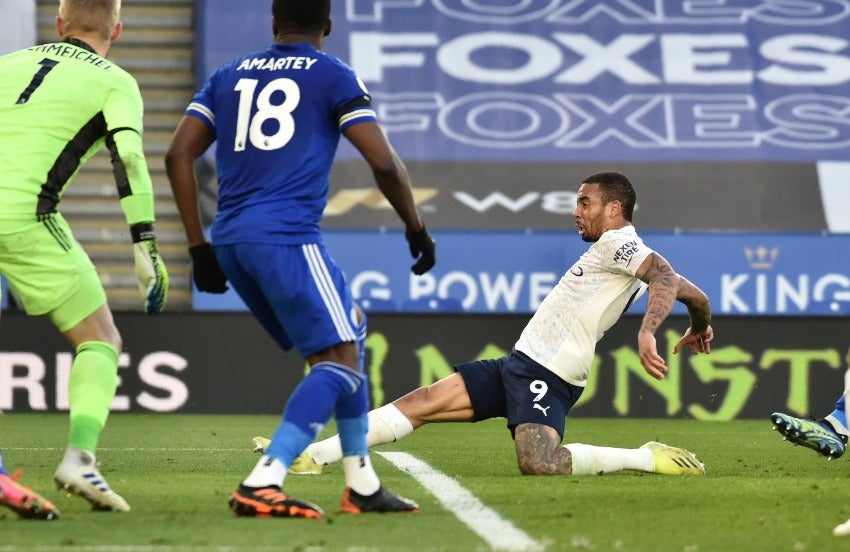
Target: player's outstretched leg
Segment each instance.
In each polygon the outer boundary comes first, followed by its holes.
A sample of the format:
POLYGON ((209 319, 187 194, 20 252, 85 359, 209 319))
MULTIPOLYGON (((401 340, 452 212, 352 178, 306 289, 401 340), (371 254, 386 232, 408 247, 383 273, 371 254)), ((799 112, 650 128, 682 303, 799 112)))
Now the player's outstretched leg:
POLYGON ((653 473, 668 475, 705 475, 705 468, 704 464, 700 462, 694 454, 684 449, 670 446, 659 442, 652 441, 644 444, 640 447, 651 451, 652 455, 653 473))
POLYGON ((0 473, 0 504, 13 510, 20 518, 48 520, 58 519, 60 514, 58 509, 50 502, 31 489, 18 483, 21 473, 20 469, 11 476, 5 473, 0 473))
POLYGON ((824 420, 818 421, 802 419, 782 413, 776 412, 771 415, 772 426, 787 440, 795 444, 809 448, 830 459, 841 457, 846 450, 846 437, 839 434, 824 420))
POLYGON ((340 512, 352 514, 397 512, 419 512, 419 507, 417 503, 413 501, 399 496, 388 490, 382 486, 373 494, 368 496, 364 496, 357 493, 350 488, 346 488, 343 497, 340 508, 340 512))
POLYGON ((64 490, 70 495, 77 495, 89 501, 93 510, 106 511, 127 512, 131 509, 125 499, 112 490, 99 470, 98 464, 93 454, 75 447, 69 446, 62 461, 56 471, 54 477, 56 484, 60 490, 64 490))

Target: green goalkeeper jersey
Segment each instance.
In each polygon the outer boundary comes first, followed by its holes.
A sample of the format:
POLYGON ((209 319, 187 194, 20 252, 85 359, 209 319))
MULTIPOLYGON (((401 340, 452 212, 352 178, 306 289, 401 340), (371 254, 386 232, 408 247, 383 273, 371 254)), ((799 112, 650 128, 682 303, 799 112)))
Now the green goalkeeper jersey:
POLYGON ((120 202, 128 224, 154 220, 153 191, 143 149, 142 134, 143 103, 137 83, 131 75, 110 61, 99 56, 84 42, 74 39, 35 46, 0 57, 0 221, 31 220, 48 216, 56 212, 62 195, 82 164, 105 145, 110 152, 120 202))

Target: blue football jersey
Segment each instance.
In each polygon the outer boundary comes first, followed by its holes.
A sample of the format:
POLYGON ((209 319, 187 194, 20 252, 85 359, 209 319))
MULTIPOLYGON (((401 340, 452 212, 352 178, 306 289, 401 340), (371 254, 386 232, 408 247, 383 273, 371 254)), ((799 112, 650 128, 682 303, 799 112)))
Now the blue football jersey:
POLYGON ((366 87, 350 68, 340 60, 316 49, 310 44, 276 44, 266 50, 250 54, 217 69, 193 99, 185 113, 203 119, 216 137, 216 167, 219 184, 218 211, 211 230, 212 242, 219 244, 254 242, 300 244, 319 241, 319 224, 327 202, 330 173, 341 133, 352 124, 377 120, 366 87))

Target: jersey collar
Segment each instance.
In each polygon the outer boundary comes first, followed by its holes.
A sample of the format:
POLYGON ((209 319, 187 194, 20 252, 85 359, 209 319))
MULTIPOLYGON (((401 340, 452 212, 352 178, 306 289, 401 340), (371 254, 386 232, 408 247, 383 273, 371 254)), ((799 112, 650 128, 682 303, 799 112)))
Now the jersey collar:
POLYGON ((70 44, 86 50, 92 53, 97 54, 94 48, 93 48, 88 44, 81 40, 71 37, 66 37, 62 42, 70 44))

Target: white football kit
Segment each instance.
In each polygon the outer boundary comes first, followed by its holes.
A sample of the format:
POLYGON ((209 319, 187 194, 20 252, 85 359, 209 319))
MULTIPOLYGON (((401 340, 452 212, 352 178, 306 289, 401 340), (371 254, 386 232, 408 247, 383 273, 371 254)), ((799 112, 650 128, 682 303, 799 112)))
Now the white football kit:
POLYGON ((633 225, 619 229, 606 231, 562 277, 558 283, 545 298, 519 337, 514 347, 570 384, 582 387, 586 386, 587 378, 594 356, 596 344, 636 299, 646 291, 647 285, 635 277, 635 273, 643 262, 653 251, 642 242, 633 225))

